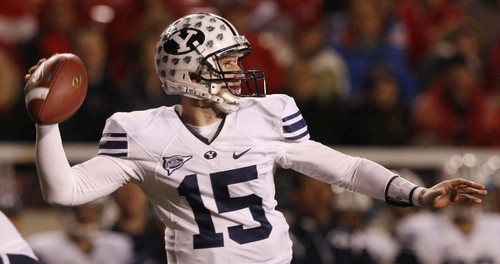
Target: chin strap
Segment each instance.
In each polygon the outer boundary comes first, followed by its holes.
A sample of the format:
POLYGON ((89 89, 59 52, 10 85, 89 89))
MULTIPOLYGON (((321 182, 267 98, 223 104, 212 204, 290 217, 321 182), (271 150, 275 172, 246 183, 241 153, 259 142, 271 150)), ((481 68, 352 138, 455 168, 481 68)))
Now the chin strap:
POLYGON ((215 101, 216 102, 215 107, 219 110, 227 114, 233 112, 237 111, 239 108, 239 100, 240 98, 232 94, 226 90, 221 90, 218 97, 216 94, 211 96, 216 97, 221 100, 221 102, 215 101))
POLYGON ((167 80, 167 83, 162 86, 167 94, 178 94, 196 99, 213 101, 217 109, 227 114, 233 112, 237 111, 239 108, 239 97, 232 94, 224 89, 220 89, 219 93, 217 95, 208 93, 209 92, 203 92, 191 87, 184 85, 175 83, 167 80))

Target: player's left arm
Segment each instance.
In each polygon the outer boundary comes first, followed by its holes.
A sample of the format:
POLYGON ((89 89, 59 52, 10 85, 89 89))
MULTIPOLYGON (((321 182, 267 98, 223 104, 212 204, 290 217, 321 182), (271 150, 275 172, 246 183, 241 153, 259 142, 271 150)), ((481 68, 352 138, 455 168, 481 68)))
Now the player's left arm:
POLYGON ((350 156, 335 150, 318 142, 310 140, 303 142, 292 144, 278 161, 281 166, 285 168, 289 168, 321 181, 341 187, 346 189, 364 194, 372 198, 380 200, 386 200, 385 193, 386 187, 396 174, 378 164, 366 159, 350 156))
POLYGON ((366 159, 346 155, 315 141, 309 140, 307 125, 292 97, 283 96, 278 98, 282 104, 274 103, 273 106, 279 105, 283 106, 281 110, 282 138, 286 142, 276 161, 284 168, 290 168, 319 180, 345 188, 349 190, 361 193, 373 198, 385 201, 389 204, 397 206, 408 206, 417 205, 435 208, 444 207, 453 202, 461 200, 466 200, 478 203, 481 202, 480 196, 486 195, 485 186, 462 179, 457 179, 441 182, 429 189, 416 185, 397 175, 393 172, 374 162, 366 159))
POLYGON ((355 157, 341 153, 329 147, 317 142, 309 140, 304 142, 293 144, 278 161, 281 166, 292 169, 314 178, 346 189, 364 194, 372 198, 385 201, 389 204, 397 206, 408 206, 417 205, 435 208, 441 208, 459 200, 469 200, 473 202, 482 202, 479 197, 486 194, 485 186, 463 179, 455 179, 442 182, 429 189, 414 184, 401 177, 377 163, 363 158, 355 157))

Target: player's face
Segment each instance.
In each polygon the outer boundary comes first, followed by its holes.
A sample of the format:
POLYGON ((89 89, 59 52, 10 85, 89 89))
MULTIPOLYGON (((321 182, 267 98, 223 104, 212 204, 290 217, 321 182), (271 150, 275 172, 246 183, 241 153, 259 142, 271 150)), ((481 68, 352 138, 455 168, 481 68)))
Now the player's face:
MULTIPOLYGON (((241 71, 241 68, 239 62, 239 57, 237 56, 228 56, 219 60, 219 63, 221 67, 223 72, 230 72, 241 71)), ((240 94, 241 92, 241 81, 232 80, 234 81, 229 81, 224 84, 222 88, 227 88, 231 90, 234 94, 240 94)), ((226 78, 240 78, 245 76, 242 74, 228 73, 223 75, 226 78)))

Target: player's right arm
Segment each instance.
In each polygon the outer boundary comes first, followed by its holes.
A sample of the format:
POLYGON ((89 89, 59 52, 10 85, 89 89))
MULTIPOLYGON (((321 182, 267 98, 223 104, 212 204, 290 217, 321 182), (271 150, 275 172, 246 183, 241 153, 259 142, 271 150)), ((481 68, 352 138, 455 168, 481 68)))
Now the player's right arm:
MULTIPOLYGON (((71 167, 64 151, 58 125, 54 124, 48 125, 36 124, 36 162, 42 193, 46 201, 51 204, 70 206, 86 203, 108 195, 118 188, 131 180, 131 175, 130 171, 114 162, 110 157, 98 156, 82 164, 71 167)), ((26 82, 37 69, 46 59, 42 58, 37 64, 30 68, 25 77, 26 82)))
POLYGON ((72 167, 67 158, 63 146, 58 125, 37 125, 36 152, 36 162, 42 193, 46 201, 51 204, 67 206, 72 206, 86 203, 110 194, 121 186, 133 180, 133 173, 128 168, 121 166, 108 156, 97 156, 85 162, 72 167))

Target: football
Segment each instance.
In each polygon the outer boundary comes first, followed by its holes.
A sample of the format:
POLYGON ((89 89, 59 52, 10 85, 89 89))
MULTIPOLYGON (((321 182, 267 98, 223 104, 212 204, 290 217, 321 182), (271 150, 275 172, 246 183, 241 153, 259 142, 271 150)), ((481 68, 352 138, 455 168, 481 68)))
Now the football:
POLYGON ((25 87, 25 100, 27 111, 30 117, 35 123, 42 124, 51 124, 60 123, 71 117, 81 106, 86 96, 88 83, 87 72, 84 64, 78 56, 70 53, 61 53, 52 56, 40 64, 27 80, 25 87))

